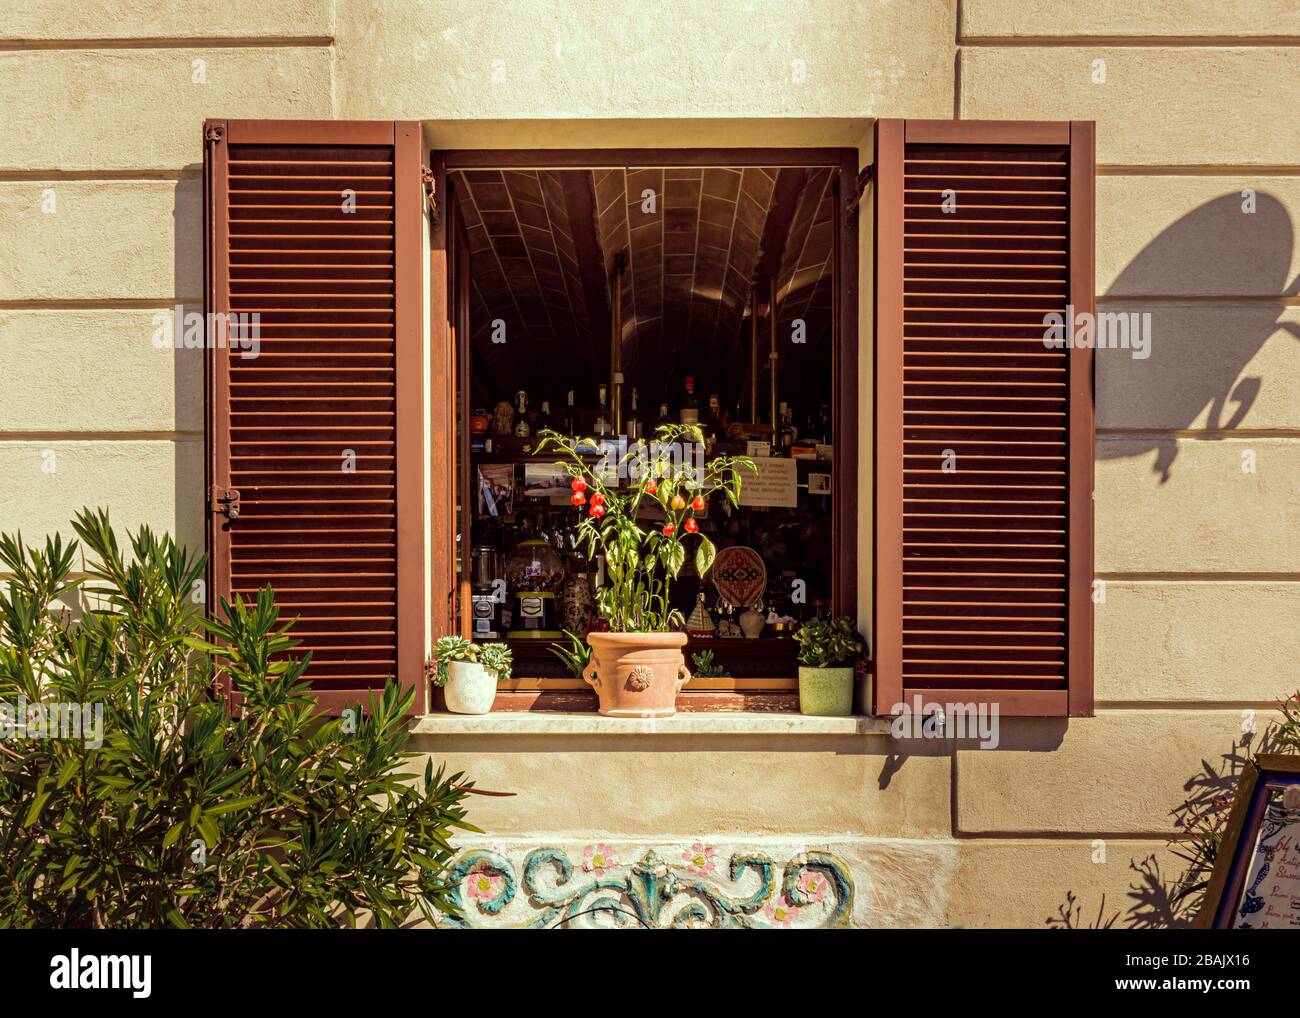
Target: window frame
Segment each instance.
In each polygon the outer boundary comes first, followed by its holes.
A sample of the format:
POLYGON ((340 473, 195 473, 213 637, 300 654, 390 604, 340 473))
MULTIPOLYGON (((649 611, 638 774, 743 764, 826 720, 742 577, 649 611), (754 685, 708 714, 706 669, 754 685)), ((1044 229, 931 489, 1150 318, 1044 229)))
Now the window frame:
MULTIPOLYGON (((432 150, 428 154, 439 210, 431 240, 431 357, 430 422, 435 437, 439 420, 445 421, 450 461, 457 469, 437 470, 437 451, 429 463, 434 511, 431 515, 433 557, 431 585, 434 636, 452 632, 469 635, 469 598, 460 592, 460 612, 456 611, 455 531, 457 499, 468 499, 468 459, 457 446, 456 433, 468 436, 468 420, 455 421, 456 379, 469 368, 457 354, 455 327, 448 324, 456 240, 447 236, 450 222, 448 175, 456 171, 482 169, 581 169, 597 167, 812 166, 836 169, 834 266, 833 439, 836 460, 832 496, 832 560, 835 568, 831 601, 834 615, 858 616, 859 399, 858 188, 859 151, 855 148, 684 147, 660 148, 468 149, 432 150)), ((733 694, 693 691, 692 696, 733 704, 736 699, 757 691, 741 687, 733 694)), ((469 584, 469 563, 462 561, 462 583, 469 584)), ((468 559, 468 545, 460 553, 468 559)))

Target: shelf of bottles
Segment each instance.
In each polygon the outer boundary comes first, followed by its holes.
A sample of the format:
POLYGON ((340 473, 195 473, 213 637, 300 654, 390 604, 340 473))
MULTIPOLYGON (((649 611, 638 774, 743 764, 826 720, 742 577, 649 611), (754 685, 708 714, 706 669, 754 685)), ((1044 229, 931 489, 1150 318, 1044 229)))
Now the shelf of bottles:
MULTIPOLYGON (((546 428, 592 439, 590 458, 596 464, 613 444, 652 439, 656 427, 673 422, 700 426, 706 460, 717 454, 748 455, 764 468, 763 460, 793 460, 795 465, 781 470, 775 500, 765 484, 766 504, 751 504, 743 492, 739 509, 716 497, 700 519, 700 528, 719 548, 748 547, 762 560, 767 582, 752 591, 753 603, 731 603, 711 575, 700 581, 691 555, 673 587, 672 602, 686 620, 688 655, 712 650, 714 663, 735 678, 794 676, 796 664, 792 633, 804 620, 829 614, 831 583, 831 494, 834 463, 829 405, 797 408, 780 403, 775 434, 771 422, 754 423, 742 417, 740 405, 727 410, 715 392, 700 399, 693 376, 686 378, 677 404, 644 405, 636 386, 624 390, 620 434, 614 432, 609 386, 601 384, 587 401, 572 389, 555 395, 518 390, 489 407, 472 408, 468 435, 472 513, 469 562, 472 590, 472 631, 475 640, 509 640, 515 655, 516 676, 561 677, 570 674, 551 648, 567 646, 566 631, 581 637, 603 626, 594 607, 604 577, 603 561, 589 561, 575 544, 579 512, 570 504, 569 476, 550 454, 537 455, 538 434, 546 428)), ((648 500, 641 509, 646 523, 663 514, 648 500)))

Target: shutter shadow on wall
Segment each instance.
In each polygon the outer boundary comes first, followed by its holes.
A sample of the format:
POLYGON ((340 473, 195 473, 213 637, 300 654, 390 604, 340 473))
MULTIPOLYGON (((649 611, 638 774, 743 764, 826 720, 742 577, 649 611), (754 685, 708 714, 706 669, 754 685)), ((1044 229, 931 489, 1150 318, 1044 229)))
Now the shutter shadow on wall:
POLYGON ((1094 135, 1092 123, 989 122, 881 120, 876 132, 875 343, 875 714, 887 714, 895 704, 998 703, 1000 714, 1028 716, 1089 715, 1092 711, 1092 558, 1093 400, 1091 348, 1051 349, 1044 343, 1046 313, 1094 312, 1094 135))
POLYGON ((271 584, 284 618, 296 618, 293 634, 313 656, 307 675, 323 709, 333 712, 368 699, 391 675, 422 690, 424 635, 422 413, 422 195, 418 123, 255 121, 209 120, 205 125, 205 311, 261 317, 258 352, 209 341, 206 376, 210 579, 213 597, 254 599, 258 589, 271 584))

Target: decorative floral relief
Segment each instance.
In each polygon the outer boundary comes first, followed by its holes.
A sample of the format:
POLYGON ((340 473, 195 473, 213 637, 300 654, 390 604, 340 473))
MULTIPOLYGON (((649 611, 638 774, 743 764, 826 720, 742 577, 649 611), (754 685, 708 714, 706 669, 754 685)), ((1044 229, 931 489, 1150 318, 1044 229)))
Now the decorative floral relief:
POLYGON ((452 926, 519 926, 537 928, 580 926, 617 927, 704 927, 779 928, 845 925, 853 909, 854 885, 847 866, 832 853, 800 852, 779 868, 761 852, 732 852, 724 875, 718 871, 718 848, 697 842, 680 851, 682 865, 672 867, 651 848, 632 864, 620 864, 616 852, 603 842, 584 846, 579 876, 565 849, 547 846, 528 852, 519 868, 501 853, 480 849, 464 851, 450 870, 451 898, 461 915, 444 917, 452 926))

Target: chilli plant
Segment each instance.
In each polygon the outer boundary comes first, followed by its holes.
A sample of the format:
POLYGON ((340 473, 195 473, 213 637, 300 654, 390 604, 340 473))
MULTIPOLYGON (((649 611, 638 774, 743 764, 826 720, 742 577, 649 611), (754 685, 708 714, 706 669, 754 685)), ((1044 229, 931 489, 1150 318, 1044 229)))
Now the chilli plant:
POLYGON ((580 451, 593 446, 593 440, 566 437, 550 429, 542 429, 536 454, 557 451, 571 476, 571 501, 583 514, 578 527, 578 542, 584 545, 589 558, 605 554, 607 582, 597 594, 597 608, 613 632, 663 632, 682 625, 681 613, 670 606, 671 585, 686 562, 685 538, 696 537, 695 566, 700 577, 706 575, 717 552, 712 542, 700 530, 697 517, 706 511, 715 494, 737 507, 742 484, 741 470, 757 471, 750 458, 721 455, 708 462, 690 462, 696 450, 704 448, 698 426, 664 425, 656 429, 652 443, 637 442, 613 465, 609 457, 592 464, 580 451), (644 526, 638 515, 647 500, 657 504, 665 516, 663 522, 644 526), (609 484, 610 473, 629 482, 625 488, 609 484))
POLYGON ((299 656, 268 587, 251 602, 223 600, 211 619, 203 619, 203 560, 189 556, 170 538, 141 527, 121 549, 106 512, 83 511, 72 524, 81 542, 52 538, 29 550, 19 537, 0 536, 0 570, 10 575, 0 594, 0 927, 313 927, 370 923, 391 928, 421 913, 432 924, 440 912, 454 912, 446 882, 453 830, 470 830, 462 803, 471 787, 426 761, 413 768, 406 715, 415 692, 392 683, 335 719, 322 719, 305 678, 311 655, 299 656), (217 683, 240 694, 237 704, 213 691, 217 683), (87 581, 72 574, 85 549, 87 581))

